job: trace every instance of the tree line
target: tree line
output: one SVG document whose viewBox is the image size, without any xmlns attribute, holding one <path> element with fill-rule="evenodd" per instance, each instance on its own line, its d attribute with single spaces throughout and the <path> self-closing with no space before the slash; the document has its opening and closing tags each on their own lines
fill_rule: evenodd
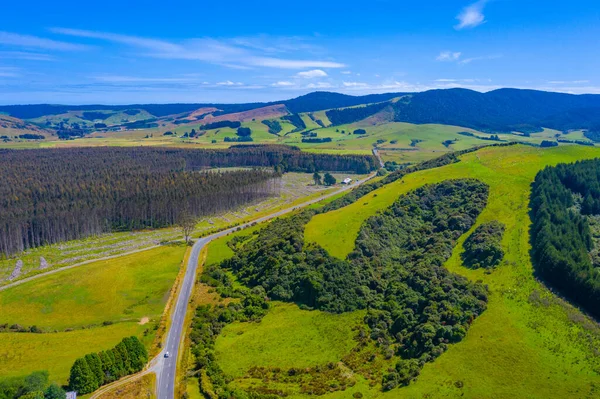
<svg viewBox="0 0 600 399">
<path fill-rule="evenodd" d="M 532 257 L 536 272 L 549 283 L 597 317 L 600 316 L 600 275 L 597 270 L 600 265 L 593 263 L 590 254 L 595 245 L 586 215 L 600 215 L 600 160 L 596 159 L 572 164 L 560 164 L 555 167 L 548 167 L 538 173 L 532 186 L 531 203 L 531 211 L 532 225 L 531 229 Z M 582 199 L 576 201 L 574 193 Z"/>
<path fill-rule="evenodd" d="M 72 366 L 70 371 L 69 382 L 69 388 L 80 395 L 84 395 L 93 392 L 103 385 L 108 384 L 125 376 L 141 371 L 144 367 L 148 360 L 148 354 L 146 349 L 136 336 L 125 338 L 111 350 L 88 354 L 76 360 Z"/>
<path fill-rule="evenodd" d="M 332 125 L 340 125 L 353 123 L 364 119 L 375 114 L 391 104 L 387 102 L 386 102 L 363 106 L 340 109 L 333 109 L 326 112 L 326 114 Z"/>
</svg>

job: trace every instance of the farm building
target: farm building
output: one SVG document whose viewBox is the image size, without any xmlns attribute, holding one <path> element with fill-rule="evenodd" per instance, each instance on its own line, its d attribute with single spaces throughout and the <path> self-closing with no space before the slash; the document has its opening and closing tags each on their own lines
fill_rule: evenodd
<svg viewBox="0 0 600 399">
<path fill-rule="evenodd" d="M 345 178 L 342 182 L 342 184 L 350 184 L 352 181 L 352 179 L 350 178 Z"/>
</svg>

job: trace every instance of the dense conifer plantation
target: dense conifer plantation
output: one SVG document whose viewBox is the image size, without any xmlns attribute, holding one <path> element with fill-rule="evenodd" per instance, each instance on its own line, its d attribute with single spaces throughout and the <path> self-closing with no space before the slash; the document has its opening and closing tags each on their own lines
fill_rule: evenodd
<svg viewBox="0 0 600 399">
<path fill-rule="evenodd" d="M 531 212 L 533 225 L 531 230 L 532 248 L 532 258 L 537 271 L 546 281 L 583 306 L 597 317 L 600 316 L 600 265 L 593 263 L 589 253 L 594 247 L 592 236 L 586 215 L 600 215 L 600 159 L 585 161 L 581 161 L 574 164 L 561 164 L 555 167 L 549 167 L 538 173 L 533 184 L 531 199 Z M 574 194 L 578 194 L 581 200 L 576 201 Z"/>
<path fill-rule="evenodd" d="M 367 172 L 375 168 L 376 162 L 371 156 L 336 156 L 321 154 L 309 154 L 281 146 L 248 146 L 222 150 L 202 150 L 143 148 L 86 148 L 31 150 L 0 150 L 0 254 L 7 256 L 37 246 L 80 238 L 109 231 L 164 227 L 177 223 L 183 212 L 198 217 L 230 209 L 257 199 L 276 194 L 278 186 L 274 180 L 280 172 L 330 170 Z M 270 169 L 203 173 L 199 171 L 211 167 L 229 167 L 233 166 L 266 167 Z"/>
</svg>

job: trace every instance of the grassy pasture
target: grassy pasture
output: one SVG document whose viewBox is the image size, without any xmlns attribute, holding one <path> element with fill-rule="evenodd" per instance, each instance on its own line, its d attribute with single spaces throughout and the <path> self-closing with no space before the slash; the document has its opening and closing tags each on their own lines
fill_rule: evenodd
<svg viewBox="0 0 600 399">
<path fill-rule="evenodd" d="M 280 121 L 283 129 L 278 136 L 268 133 L 268 127 L 259 120 L 243 122 L 242 126 L 251 128 L 254 144 L 284 144 L 297 146 L 308 151 L 340 154 L 349 153 L 370 153 L 374 144 L 378 145 L 383 159 L 398 162 L 418 162 L 436 157 L 446 152 L 458 150 L 491 143 L 476 137 L 470 137 L 457 134 L 464 131 L 472 133 L 480 137 L 489 137 L 489 134 L 462 127 L 434 124 L 415 125 L 407 123 L 391 122 L 374 124 L 368 120 L 346 125 L 322 128 L 315 123 L 307 114 L 300 114 L 309 129 L 314 129 L 320 138 L 332 138 L 330 143 L 302 143 L 303 136 L 299 132 L 289 133 L 295 128 L 290 123 Z M 117 132 L 98 132 L 89 137 L 66 141 L 36 142 L 18 142 L 0 143 L 0 146 L 10 148 L 41 148 L 59 146 L 129 146 L 137 145 L 152 146 L 167 146 L 193 148 L 226 148 L 235 143 L 224 142 L 225 137 L 236 138 L 235 129 L 226 128 L 207 130 L 204 135 L 192 139 L 180 137 L 186 132 L 190 132 L 192 128 L 199 130 L 200 122 L 178 125 L 167 124 L 158 128 L 125 131 Z M 499 135 L 502 140 L 513 141 L 522 141 L 537 144 L 546 139 L 555 139 L 557 131 L 546 129 L 541 133 L 536 133 L 528 137 L 512 134 L 503 134 Z M 321 119 L 327 127 L 330 123 L 323 110 L 311 114 L 317 119 Z M 561 136 L 562 138 L 575 140 L 583 137 L 580 131 Z M 351 134 L 356 128 L 365 128 L 367 135 L 357 135 Z M 175 132 L 178 136 L 162 136 L 168 130 Z M 448 140 L 454 141 L 446 146 L 442 143 Z M 411 145 L 414 138 L 422 141 Z M 146 134 L 154 137 L 145 138 Z M 377 143 L 378 139 L 384 142 Z"/>
<path fill-rule="evenodd" d="M 5 290 L 0 292 L 0 306 L 1 322 L 26 326 L 35 325 L 43 329 L 61 330 L 101 324 L 105 321 L 117 322 L 122 321 L 138 321 L 144 317 L 154 318 L 161 315 L 170 289 L 179 270 L 185 250 L 185 246 L 164 246 L 158 248 L 108 260 L 95 262 L 91 264 L 49 275 Z"/>
<path fill-rule="evenodd" d="M 343 355 L 347 354 L 357 343 L 352 339 L 356 333 L 351 328 L 360 323 L 364 315 L 363 311 L 335 315 L 324 312 L 300 310 L 296 304 L 274 302 L 268 314 L 258 323 L 234 323 L 226 326 L 216 341 L 216 354 L 220 365 L 226 374 L 236 377 L 242 377 L 248 369 L 255 365 L 260 366 L 287 368 L 293 367 L 302 368 L 339 361 Z"/>
<path fill-rule="evenodd" d="M 474 322 L 467 336 L 461 343 L 454 345 L 436 361 L 425 366 L 418 380 L 409 387 L 383 394 L 376 391 L 362 392 L 366 397 L 413 398 L 431 397 L 508 398 L 520 397 L 537 398 L 583 398 L 597 396 L 600 382 L 600 328 L 579 312 L 556 297 L 533 277 L 532 265 L 529 258 L 528 207 L 530 184 L 537 172 L 545 166 L 600 156 L 600 150 L 581 146 L 564 146 L 545 150 L 523 146 L 488 148 L 463 156 L 461 162 L 436 169 L 417 172 L 369 194 L 353 204 L 339 210 L 315 217 L 306 227 L 306 241 L 317 241 L 333 255 L 343 258 L 352 249 L 358 230 L 365 219 L 390 205 L 400 195 L 428 183 L 435 183 L 446 179 L 470 177 L 477 178 L 491 185 L 488 205 L 478 219 L 477 224 L 497 219 L 506 225 L 506 231 L 502 242 L 505 252 L 504 262 L 489 275 L 482 270 L 471 270 L 462 266 L 460 256 L 465 235 L 460 240 L 446 266 L 452 271 L 474 280 L 481 280 L 490 287 L 488 310 Z"/>
<path fill-rule="evenodd" d="M 1 333 L 0 338 L 0 377 L 5 378 L 26 375 L 36 370 L 49 370 L 50 380 L 66 385 L 70 369 L 75 359 L 89 353 L 109 349 L 113 347 L 125 337 L 134 335 L 140 336 L 147 326 L 133 322 L 116 324 L 105 327 L 64 332 L 43 334 L 23 333 Z"/>
</svg>

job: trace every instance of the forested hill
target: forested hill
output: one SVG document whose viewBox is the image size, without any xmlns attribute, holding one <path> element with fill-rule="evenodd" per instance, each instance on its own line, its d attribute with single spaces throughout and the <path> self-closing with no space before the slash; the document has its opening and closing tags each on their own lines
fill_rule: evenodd
<svg viewBox="0 0 600 399">
<path fill-rule="evenodd" d="M 395 121 L 419 124 L 431 123 L 461 126 L 489 132 L 536 132 L 545 127 L 559 130 L 580 129 L 600 130 L 600 95 L 575 95 L 531 90 L 501 89 L 485 93 L 462 89 L 448 89 L 413 93 L 392 93 L 355 96 L 329 92 L 314 92 L 293 99 L 268 103 L 226 104 L 144 104 L 112 106 L 108 105 L 89 105 L 73 106 L 48 104 L 0 106 L 0 113 L 6 113 L 16 118 L 30 119 L 48 115 L 62 114 L 68 111 L 105 110 L 125 111 L 130 110 L 144 110 L 155 117 L 179 117 L 204 107 L 218 108 L 214 115 L 226 115 L 274 105 L 283 105 L 292 114 L 328 110 L 328 116 L 334 125 L 356 122 L 376 113 L 391 105 Z"/>
<path fill-rule="evenodd" d="M 107 105 L 64 105 L 44 104 L 22 105 L 10 105 L 0 106 L 0 113 L 5 113 L 20 119 L 30 119 L 48 115 L 57 115 L 72 111 L 108 110 L 123 111 L 133 109 L 141 109 L 157 117 L 191 112 L 200 108 L 219 108 L 221 114 L 235 113 L 283 103 L 291 113 L 309 112 L 333 108 L 337 108 L 384 101 L 400 96 L 400 93 L 391 93 L 360 96 L 352 96 L 338 93 L 326 92 L 314 92 L 293 99 L 264 103 L 224 104 L 207 103 L 153 104 Z"/>
<path fill-rule="evenodd" d="M 435 90 L 413 94 L 409 98 L 403 99 L 394 104 L 396 121 L 415 123 L 436 123 L 461 126 L 487 131 L 500 132 L 521 131 L 525 132 L 538 131 L 543 127 L 553 128 L 558 130 L 577 129 L 587 129 L 600 124 L 600 95 L 576 95 L 528 90 L 502 89 L 484 93 L 462 89 L 450 89 L 448 90 Z"/>
</svg>

